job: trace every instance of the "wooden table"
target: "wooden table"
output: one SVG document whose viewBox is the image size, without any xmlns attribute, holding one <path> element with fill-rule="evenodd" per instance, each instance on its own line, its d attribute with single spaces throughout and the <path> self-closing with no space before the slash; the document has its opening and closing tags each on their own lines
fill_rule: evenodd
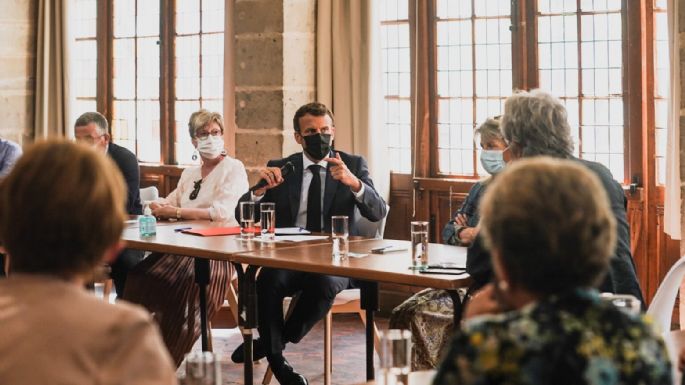
<svg viewBox="0 0 685 385">
<path fill-rule="evenodd" d="M 130 225 L 124 231 L 122 238 L 129 248 L 195 257 L 195 280 L 199 287 L 202 339 L 202 350 L 208 349 L 206 301 L 206 289 L 209 282 L 209 260 L 230 261 L 236 269 L 239 279 L 238 304 L 239 323 L 242 328 L 245 348 L 245 385 L 252 384 L 252 331 L 257 328 L 256 308 L 257 304 L 256 289 L 256 275 L 261 266 L 349 277 L 360 281 L 361 303 L 367 314 L 366 333 L 366 358 L 367 380 L 374 380 L 373 355 L 373 314 L 378 308 L 378 283 L 382 282 L 443 289 L 447 290 L 452 297 L 455 309 L 455 324 L 458 324 L 462 305 L 456 289 L 470 285 L 471 279 L 467 274 L 453 275 L 422 274 L 408 268 L 411 263 L 410 242 L 394 240 L 350 240 L 350 252 L 370 255 L 362 258 L 352 258 L 343 262 L 333 262 L 331 255 L 332 244 L 329 239 L 294 243 L 279 242 L 268 244 L 252 241 L 242 241 L 238 235 L 226 236 L 204 237 L 181 233 L 174 230 L 183 227 L 203 228 L 221 226 L 220 223 L 205 221 L 158 222 L 156 237 L 140 238 L 138 225 Z M 465 266 L 466 249 L 452 246 L 429 244 L 429 264 L 446 261 L 453 262 Z M 389 245 L 403 246 L 407 250 L 383 254 L 371 254 L 369 249 Z"/>
<path fill-rule="evenodd" d="M 425 274 L 409 269 L 411 262 L 410 242 L 397 240 L 361 240 L 350 242 L 350 252 L 369 255 L 361 258 L 350 258 L 344 262 L 334 261 L 331 256 L 332 246 L 330 242 L 300 247 L 284 248 L 264 248 L 254 251 L 237 253 L 231 256 L 231 261 L 237 270 L 239 279 L 239 324 L 248 332 L 243 334 L 245 350 L 245 384 L 251 384 L 252 372 L 252 329 L 257 328 L 256 289 L 256 274 L 260 267 L 276 268 L 347 277 L 360 280 L 361 306 L 366 312 L 366 362 L 367 380 L 374 380 L 373 343 L 373 325 L 374 311 L 378 310 L 378 283 L 390 283 L 444 289 L 451 295 L 454 305 L 455 325 L 458 325 L 462 310 L 462 303 L 456 290 L 470 285 L 471 279 L 465 272 L 460 275 Z M 467 249 L 437 244 L 428 244 L 429 265 L 449 261 L 465 267 Z M 407 250 L 383 254 L 371 254 L 370 249 L 389 245 L 404 247 Z M 243 264 L 249 266 L 243 270 Z"/>
<path fill-rule="evenodd" d="M 229 261 L 232 255 L 242 252 L 258 251 L 263 248 L 267 248 L 271 250 L 279 248 L 298 247 L 319 243 L 327 242 L 327 240 L 310 241 L 299 243 L 276 243 L 268 244 L 252 241 L 244 241 L 237 235 L 205 237 L 179 232 L 178 229 L 191 227 L 197 229 L 227 226 L 223 223 L 197 220 L 199 221 L 158 222 L 155 236 L 142 238 L 139 233 L 139 228 L 137 224 L 130 224 L 123 231 L 122 238 L 126 243 L 126 247 L 133 249 L 194 257 L 195 281 L 199 288 L 201 328 L 201 342 L 203 351 L 207 351 L 209 346 L 206 296 L 210 275 L 210 267 L 209 260 Z M 239 292 L 237 297 L 241 298 Z"/>
</svg>

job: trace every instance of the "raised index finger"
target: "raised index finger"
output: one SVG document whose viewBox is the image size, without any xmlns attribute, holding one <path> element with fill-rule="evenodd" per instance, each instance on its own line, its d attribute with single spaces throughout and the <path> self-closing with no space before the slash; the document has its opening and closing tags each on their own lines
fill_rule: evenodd
<svg viewBox="0 0 685 385">
<path fill-rule="evenodd" d="M 339 158 L 334 158 L 329 157 L 322 159 L 327 162 L 332 163 L 336 165 L 342 165 L 345 163 Z"/>
</svg>

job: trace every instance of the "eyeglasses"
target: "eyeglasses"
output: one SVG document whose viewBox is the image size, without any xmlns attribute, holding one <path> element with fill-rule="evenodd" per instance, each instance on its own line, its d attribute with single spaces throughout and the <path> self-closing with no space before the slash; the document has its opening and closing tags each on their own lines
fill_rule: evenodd
<svg viewBox="0 0 685 385">
<path fill-rule="evenodd" d="M 95 144 L 95 142 L 107 134 L 103 134 L 95 137 L 91 136 L 87 136 L 77 137 L 74 139 L 78 142 L 87 143 L 85 144 L 91 145 Z"/>
<path fill-rule="evenodd" d="M 190 200 L 195 200 L 197 197 L 199 193 L 201 186 L 203 180 L 201 179 L 194 182 L 194 186 L 192 191 L 189 197 Z"/>
<path fill-rule="evenodd" d="M 196 132 L 196 138 L 203 140 L 208 138 L 210 135 L 213 136 L 220 136 L 224 133 L 219 129 L 215 129 L 210 132 L 204 131 L 202 131 Z"/>
</svg>

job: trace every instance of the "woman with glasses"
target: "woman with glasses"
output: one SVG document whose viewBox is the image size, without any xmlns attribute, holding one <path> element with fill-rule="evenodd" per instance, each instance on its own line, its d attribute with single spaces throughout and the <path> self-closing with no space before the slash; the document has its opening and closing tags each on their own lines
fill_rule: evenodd
<svg viewBox="0 0 685 385">
<path fill-rule="evenodd" d="M 246 172 L 242 162 L 227 155 L 224 149 L 224 125 L 220 114 L 203 109 L 192 114 L 189 121 L 189 132 L 192 143 L 201 157 L 201 165 L 184 169 L 176 188 L 165 198 L 152 202 L 150 206 L 154 215 L 159 218 L 183 220 L 204 219 L 219 222 L 224 226 L 237 226 L 238 222 L 234 216 L 234 209 L 241 195 L 249 189 Z M 200 334 L 199 304 L 194 303 L 194 309 L 187 309 L 179 304 L 188 303 L 188 298 L 196 298 L 198 289 L 194 282 L 194 270 L 193 261 L 191 257 L 154 253 L 144 260 L 129 274 L 124 296 L 126 300 L 143 305 L 157 317 L 166 345 L 178 366 Z M 208 314 L 210 319 L 222 304 L 229 275 L 227 262 L 211 261 L 211 275 L 208 293 Z"/>
</svg>

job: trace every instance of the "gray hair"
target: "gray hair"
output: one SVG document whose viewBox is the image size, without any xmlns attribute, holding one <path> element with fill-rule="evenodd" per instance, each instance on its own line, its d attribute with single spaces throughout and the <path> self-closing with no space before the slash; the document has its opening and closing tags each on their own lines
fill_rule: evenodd
<svg viewBox="0 0 685 385">
<path fill-rule="evenodd" d="M 98 112 L 87 112 L 79 116 L 75 122 L 74 127 L 86 126 L 91 123 L 95 123 L 99 129 L 101 134 L 108 134 L 109 132 L 108 124 L 107 119 L 103 115 Z"/>
<path fill-rule="evenodd" d="M 500 129 L 500 116 L 492 118 L 489 118 L 479 126 L 478 126 L 474 132 L 476 138 L 480 137 L 482 141 L 486 143 L 495 140 L 500 140 L 504 141 L 504 137 Z"/>
<path fill-rule="evenodd" d="M 520 148 L 522 157 L 545 155 L 560 158 L 568 158 L 572 157 L 574 147 L 569 123 L 567 117 L 567 112 L 560 100 L 541 90 L 534 90 L 530 91 L 517 91 L 505 101 L 504 113 L 501 120 L 501 128 L 507 143 L 516 143 Z"/>
</svg>

